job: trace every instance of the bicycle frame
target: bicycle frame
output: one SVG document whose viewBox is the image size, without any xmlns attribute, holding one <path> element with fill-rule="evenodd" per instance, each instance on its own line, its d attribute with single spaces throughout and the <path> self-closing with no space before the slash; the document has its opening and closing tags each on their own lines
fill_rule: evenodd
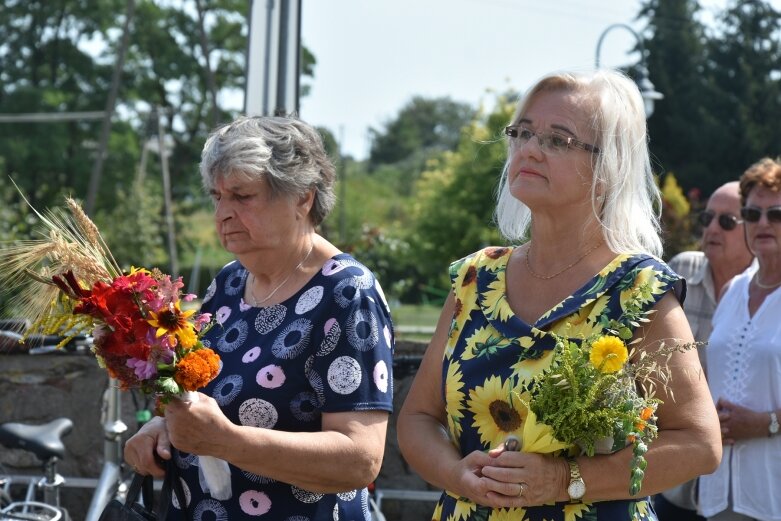
<svg viewBox="0 0 781 521">
<path fill-rule="evenodd" d="M 127 431 L 128 427 L 121 419 L 121 400 L 120 389 L 114 380 L 110 379 L 108 387 L 104 393 L 103 400 L 102 422 L 104 433 L 104 447 L 103 466 L 84 521 L 97 521 L 106 505 L 114 496 L 121 482 L 121 466 L 123 458 L 121 437 Z"/>
</svg>

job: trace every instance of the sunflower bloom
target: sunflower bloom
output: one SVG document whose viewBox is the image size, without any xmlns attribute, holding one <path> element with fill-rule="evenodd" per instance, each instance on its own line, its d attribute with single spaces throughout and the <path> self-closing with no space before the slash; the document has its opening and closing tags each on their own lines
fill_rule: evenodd
<svg viewBox="0 0 781 521">
<path fill-rule="evenodd" d="M 610 335 L 604 335 L 594 342 L 589 356 L 591 363 L 603 373 L 614 373 L 620 370 L 628 358 L 628 351 L 623 341 L 617 337 Z"/>
</svg>

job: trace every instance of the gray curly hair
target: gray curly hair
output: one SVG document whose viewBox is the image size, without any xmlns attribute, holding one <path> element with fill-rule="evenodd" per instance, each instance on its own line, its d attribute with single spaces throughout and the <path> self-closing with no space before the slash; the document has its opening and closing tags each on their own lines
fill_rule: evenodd
<svg viewBox="0 0 781 521">
<path fill-rule="evenodd" d="M 230 175 L 239 175 L 251 180 L 265 178 L 269 184 L 273 196 L 301 196 L 313 189 L 315 195 L 310 217 L 315 226 L 321 224 L 336 203 L 333 188 L 335 169 L 325 150 L 321 136 L 313 127 L 298 119 L 281 117 L 253 117 L 243 116 L 230 123 L 218 128 L 209 135 L 202 152 L 200 170 L 203 186 L 208 191 L 214 189 L 217 178 Z"/>
</svg>

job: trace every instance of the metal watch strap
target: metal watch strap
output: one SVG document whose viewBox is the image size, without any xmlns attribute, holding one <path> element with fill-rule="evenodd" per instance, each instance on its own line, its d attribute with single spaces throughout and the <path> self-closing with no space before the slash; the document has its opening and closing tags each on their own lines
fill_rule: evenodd
<svg viewBox="0 0 781 521">
<path fill-rule="evenodd" d="M 772 411 L 769 413 L 770 417 L 770 423 L 768 428 L 769 434 L 767 435 L 771 436 L 775 435 L 779 433 L 779 427 L 780 427 L 777 415 L 775 411 Z"/>
<path fill-rule="evenodd" d="M 567 492 L 570 498 L 570 502 L 579 502 L 585 494 L 586 488 L 585 483 L 581 475 L 579 466 L 574 458 L 567 458 L 566 460 L 568 464 L 570 473 L 570 481 L 567 488 Z"/>
</svg>

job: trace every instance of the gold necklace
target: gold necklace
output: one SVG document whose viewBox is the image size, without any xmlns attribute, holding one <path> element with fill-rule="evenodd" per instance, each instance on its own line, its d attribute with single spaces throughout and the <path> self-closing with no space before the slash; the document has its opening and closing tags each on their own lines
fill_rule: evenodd
<svg viewBox="0 0 781 521">
<path fill-rule="evenodd" d="M 290 279 L 303 265 L 309 257 L 313 250 L 314 242 L 312 241 L 307 253 L 304 257 L 285 279 L 277 286 L 262 300 L 258 301 L 254 293 L 254 284 L 256 279 L 254 274 L 251 274 L 252 280 L 250 284 L 250 288 L 249 295 L 253 302 L 253 306 L 258 307 L 271 299 L 276 293 L 280 289 L 287 283 Z"/>
<path fill-rule="evenodd" d="M 763 289 L 773 289 L 779 286 L 781 286 L 781 282 L 780 282 L 773 284 L 767 285 L 760 282 L 759 278 L 759 274 L 757 271 L 754 276 L 753 280 L 756 286 Z"/>
<path fill-rule="evenodd" d="M 531 248 L 531 242 L 525 254 L 525 262 L 528 272 L 534 277 L 541 280 L 548 280 L 556 277 L 560 275 L 573 267 L 595 250 L 603 243 L 599 241 L 574 261 L 559 271 L 551 275 L 545 276 L 536 273 L 532 268 L 529 260 Z"/>
</svg>

